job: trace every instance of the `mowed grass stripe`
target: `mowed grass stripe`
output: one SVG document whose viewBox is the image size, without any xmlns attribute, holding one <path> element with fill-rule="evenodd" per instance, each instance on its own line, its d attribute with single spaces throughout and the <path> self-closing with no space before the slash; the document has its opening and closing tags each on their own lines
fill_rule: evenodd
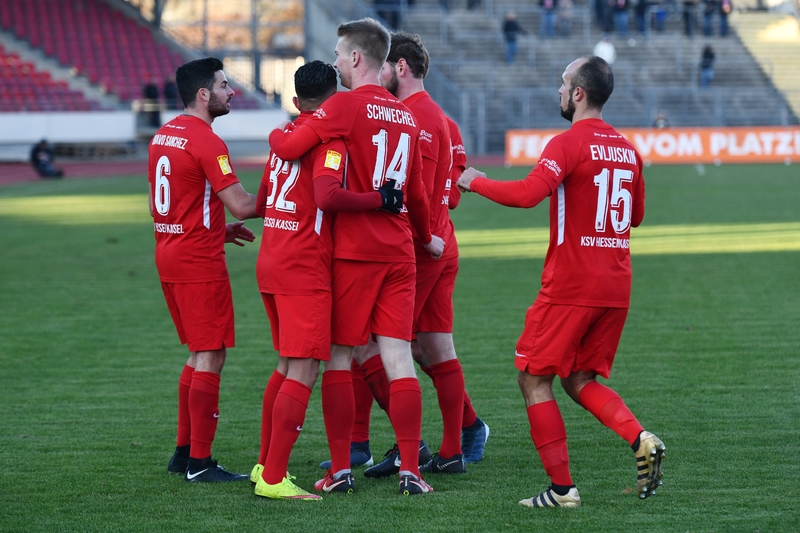
<svg viewBox="0 0 800 533">
<path fill-rule="evenodd" d="M 767 224 L 645 226 L 633 230 L 631 236 L 631 254 L 636 255 L 655 255 L 709 253 L 800 251 L 800 223 L 775 223 Z M 464 258 L 542 258 L 546 253 L 549 241 L 549 230 L 540 228 L 530 229 L 479 230 L 457 232 L 460 255 Z"/>
</svg>

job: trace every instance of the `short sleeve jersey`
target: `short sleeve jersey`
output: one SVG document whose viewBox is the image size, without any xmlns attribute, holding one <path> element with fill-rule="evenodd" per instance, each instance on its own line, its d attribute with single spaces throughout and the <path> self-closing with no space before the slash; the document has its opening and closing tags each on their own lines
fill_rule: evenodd
<svg viewBox="0 0 800 533">
<path fill-rule="evenodd" d="M 333 214 L 322 212 L 316 205 L 314 195 L 314 180 L 321 176 L 332 176 L 342 182 L 346 155 L 343 141 L 333 140 L 325 144 L 320 144 L 295 161 L 283 161 L 272 152 L 262 178 L 259 198 L 266 197 L 266 203 L 263 233 L 256 269 L 257 282 L 261 292 L 273 294 L 308 294 L 322 290 L 331 291 L 331 266 L 333 245 L 331 231 Z M 303 113 L 294 122 L 295 126 L 305 122 L 312 113 Z"/>
<path fill-rule="evenodd" d="M 460 176 L 467 167 L 467 158 L 462 136 L 457 124 L 451 119 L 447 117 L 448 126 L 450 131 L 452 148 L 452 164 L 450 180 L 448 180 L 446 187 L 446 191 L 448 195 L 448 207 L 455 208 L 459 203 L 461 194 L 455 184 Z"/>
<path fill-rule="evenodd" d="M 598 307 L 629 308 L 631 285 L 631 270 L 629 244 L 633 206 L 644 201 L 645 189 L 642 171 L 642 159 L 630 142 L 601 119 L 586 119 L 577 122 L 567 131 L 553 138 L 547 145 L 531 174 L 540 177 L 550 186 L 550 241 L 543 270 L 540 300 L 551 303 Z"/>
<path fill-rule="evenodd" d="M 419 148 L 423 163 L 423 180 L 430 199 L 431 233 L 440 237 L 446 242 L 442 260 L 450 259 L 459 256 L 453 225 L 449 216 L 447 187 L 452 166 L 451 137 L 446 115 L 425 90 L 411 95 L 403 101 L 417 119 L 420 129 Z M 415 249 L 417 261 L 436 261 L 419 241 L 415 238 Z"/>
<path fill-rule="evenodd" d="M 156 242 L 156 265 L 162 282 L 177 283 L 219 281 L 228 279 L 224 249 L 226 221 L 224 205 L 217 195 L 219 191 L 239 182 L 231 166 L 227 147 L 206 122 L 194 116 L 180 115 L 159 129 L 149 144 L 148 181 L 153 200 L 154 227 Z"/>
<path fill-rule="evenodd" d="M 414 165 L 422 165 L 418 149 L 419 128 L 416 119 L 409 109 L 384 88 L 377 85 L 366 85 L 352 91 L 336 93 L 324 102 L 306 123 L 324 143 L 342 137 L 347 149 L 344 183 L 346 189 L 359 193 L 375 191 L 389 179 L 396 179 L 405 193 L 408 189 L 408 181 L 414 177 Z M 333 231 L 334 258 L 378 262 L 415 262 L 414 248 L 408 215 L 404 212 L 398 215 L 379 210 L 337 213 Z"/>
</svg>

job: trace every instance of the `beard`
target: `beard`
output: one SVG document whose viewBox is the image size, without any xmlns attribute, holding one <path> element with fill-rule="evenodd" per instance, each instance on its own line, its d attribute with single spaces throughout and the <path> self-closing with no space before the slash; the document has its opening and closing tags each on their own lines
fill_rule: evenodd
<svg viewBox="0 0 800 533">
<path fill-rule="evenodd" d="M 231 99 L 229 99 L 224 103 L 217 97 L 215 93 L 211 92 L 211 96 L 209 100 L 208 106 L 208 110 L 211 117 L 216 117 L 228 114 L 230 111 L 229 103 Z"/>
<path fill-rule="evenodd" d="M 399 81 L 396 72 L 392 69 L 391 77 L 386 83 L 385 87 L 392 95 L 396 96 L 399 88 Z"/>
<path fill-rule="evenodd" d="M 572 93 L 570 90 L 570 95 L 569 100 L 567 104 L 567 109 L 560 108 L 560 113 L 562 117 L 571 122 L 572 122 L 574 116 L 575 110 L 575 105 L 572 97 Z"/>
</svg>

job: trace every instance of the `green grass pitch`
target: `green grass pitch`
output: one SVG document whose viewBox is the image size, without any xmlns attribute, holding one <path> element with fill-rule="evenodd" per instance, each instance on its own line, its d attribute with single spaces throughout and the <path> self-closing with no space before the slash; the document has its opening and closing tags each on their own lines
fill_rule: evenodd
<svg viewBox="0 0 800 533">
<path fill-rule="evenodd" d="M 103 531 L 370 531 L 790 532 L 800 530 L 800 477 L 794 450 L 800 438 L 800 184 L 796 166 L 679 166 L 647 168 L 647 215 L 632 237 L 634 279 L 631 311 L 609 384 L 622 395 L 644 426 L 661 437 L 667 445 L 664 486 L 644 502 L 635 497 L 635 463 L 628 445 L 557 390 L 566 425 L 573 476 L 584 503 L 578 510 L 531 510 L 516 504 L 546 488 L 547 479 L 533 447 L 512 359 L 525 311 L 537 294 L 546 240 L 547 205 L 524 211 L 505 208 L 468 194 L 453 215 L 462 245 L 462 259 L 455 299 L 455 341 L 475 408 L 492 429 L 484 459 L 463 476 L 430 477 L 435 494 L 402 499 L 394 481 L 366 479 L 356 470 L 357 493 L 349 497 L 327 496 L 321 502 L 271 501 L 255 497 L 249 483 L 195 487 L 165 472 L 174 445 L 177 378 L 186 358 L 164 304 L 153 260 L 153 236 L 146 204 L 146 179 L 142 176 L 22 184 L 0 188 L 0 532 Z M 227 248 L 237 319 L 237 346 L 230 351 L 222 382 L 221 417 L 213 454 L 233 471 L 249 472 L 257 458 L 261 396 L 276 359 L 254 275 L 258 244 Z M 309 490 L 322 473 L 317 464 L 328 456 L 317 387 L 289 466 L 299 485 Z M 442 430 L 431 381 L 421 374 L 424 397 L 423 436 L 435 449 Z M 384 414 L 373 410 L 372 451 L 378 458 L 394 441 Z M 529 169 L 487 168 L 490 177 L 520 180 Z M 255 191 L 260 172 L 242 172 L 246 189 Z M 260 235 L 258 220 L 247 224 Z"/>
</svg>

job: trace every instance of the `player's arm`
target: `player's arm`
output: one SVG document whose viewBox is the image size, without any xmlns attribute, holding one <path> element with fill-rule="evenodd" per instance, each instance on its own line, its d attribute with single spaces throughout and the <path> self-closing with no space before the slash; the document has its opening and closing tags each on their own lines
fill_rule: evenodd
<svg viewBox="0 0 800 533">
<path fill-rule="evenodd" d="M 466 192 L 475 192 L 488 199 L 505 206 L 512 207 L 527 208 L 534 207 L 551 194 L 550 186 L 544 179 L 537 175 L 537 167 L 532 170 L 525 179 L 512 181 L 498 181 L 487 178 L 485 174 L 471 167 L 462 174 L 457 183 L 459 189 Z"/>
<path fill-rule="evenodd" d="M 315 202 L 320 209 L 327 212 L 356 212 L 381 208 L 383 204 L 383 195 L 378 191 L 360 193 L 343 189 L 339 180 L 335 176 L 323 175 L 314 178 L 314 194 Z"/>
<path fill-rule="evenodd" d="M 239 220 L 244 220 L 250 218 L 255 218 L 258 216 L 256 210 L 256 196 L 245 191 L 240 182 L 237 182 L 217 192 L 218 196 L 230 213 Z"/>
<path fill-rule="evenodd" d="M 448 195 L 448 208 L 451 210 L 457 208 L 460 202 L 461 196 L 461 192 L 457 185 L 458 179 L 465 170 L 465 166 L 454 166 L 451 172 L 451 186 Z"/>
<path fill-rule="evenodd" d="M 278 157 L 285 161 L 293 161 L 298 159 L 309 150 L 320 143 L 321 139 L 311 127 L 306 124 L 303 124 L 293 129 L 287 130 L 277 128 L 272 131 L 269 137 L 269 143 L 272 150 Z"/>
<path fill-rule="evenodd" d="M 269 181 L 268 177 L 270 170 L 269 164 L 266 166 L 256 197 L 255 209 L 257 217 L 262 218 L 266 215 L 266 201 L 268 197 L 269 187 Z"/>
<path fill-rule="evenodd" d="M 640 174 L 636 182 L 637 186 L 634 192 L 634 199 L 632 211 L 632 219 L 631 223 L 633 227 L 638 227 L 643 220 L 645 212 L 645 189 L 643 176 Z M 641 168 L 640 164 L 639 168 Z"/>
<path fill-rule="evenodd" d="M 407 188 L 407 202 L 409 219 L 418 238 L 425 248 L 435 259 L 439 259 L 443 253 L 445 244 L 441 238 L 430 233 L 430 207 L 427 194 L 421 176 L 422 167 L 420 158 L 413 165 Z"/>
</svg>

